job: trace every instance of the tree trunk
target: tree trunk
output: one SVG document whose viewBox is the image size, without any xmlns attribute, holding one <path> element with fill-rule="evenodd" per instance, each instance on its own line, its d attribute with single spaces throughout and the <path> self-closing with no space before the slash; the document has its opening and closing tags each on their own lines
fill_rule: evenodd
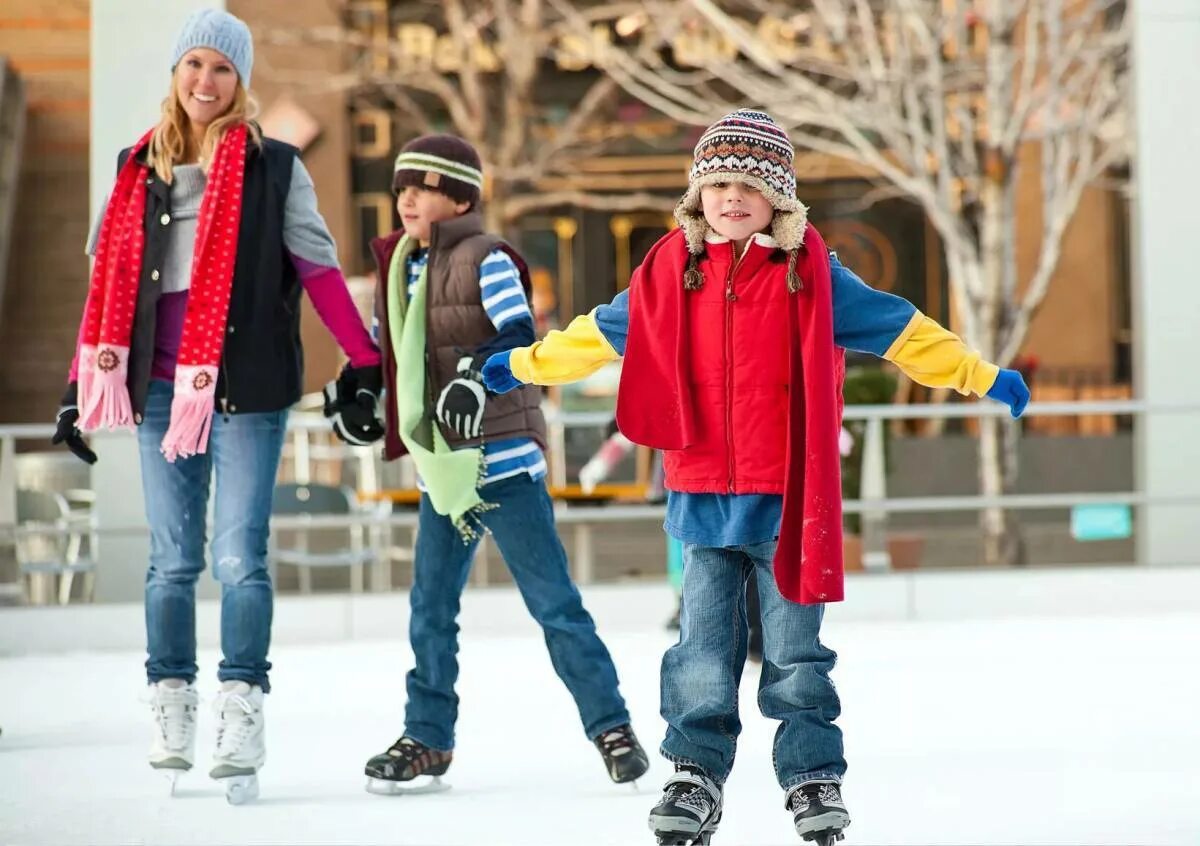
<svg viewBox="0 0 1200 846">
<path fill-rule="evenodd" d="M 1017 476 L 1017 449 L 1019 438 L 1017 422 L 1008 418 L 986 417 L 981 420 L 980 429 L 979 458 L 980 491 L 984 496 L 998 496 L 1014 492 Z M 1017 523 L 1009 512 L 1001 508 L 987 508 L 982 510 L 980 520 L 983 543 L 984 563 L 989 566 L 1013 566 L 1025 563 L 1022 544 Z"/>
<path fill-rule="evenodd" d="M 1015 174 L 1010 165 L 996 154 L 983 181 L 978 276 L 981 299 L 977 326 L 978 338 L 971 339 L 985 360 L 1004 366 L 1008 363 L 997 360 L 1004 345 L 1010 310 L 1008 305 L 1012 297 L 1016 237 Z M 992 497 L 1012 493 L 1015 489 L 1018 468 L 1017 455 L 1018 427 L 1010 418 L 986 417 L 980 419 L 979 476 L 981 494 Z M 988 566 L 1012 566 L 1018 563 L 1022 552 L 1017 523 L 1004 508 L 984 508 L 980 515 L 984 563 Z"/>
<path fill-rule="evenodd" d="M 508 186 L 501 180 L 493 179 L 491 183 L 490 194 L 487 200 L 482 203 L 482 212 L 485 231 L 498 234 L 508 239 L 512 236 L 504 216 L 505 206 L 508 196 Z"/>
</svg>

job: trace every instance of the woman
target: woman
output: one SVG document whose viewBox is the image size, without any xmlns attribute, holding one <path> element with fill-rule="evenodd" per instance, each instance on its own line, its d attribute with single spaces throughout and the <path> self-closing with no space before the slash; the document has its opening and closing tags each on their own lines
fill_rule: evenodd
<svg viewBox="0 0 1200 846">
<path fill-rule="evenodd" d="M 95 260 L 75 359 L 54 438 L 91 463 L 96 457 L 81 439 L 81 430 L 136 426 L 151 546 L 145 597 L 150 698 L 156 722 L 149 763 L 174 778 L 193 764 L 196 720 L 195 583 L 203 567 L 210 478 L 216 473 L 212 549 L 213 575 L 222 585 L 220 691 L 214 703 L 219 727 L 211 777 L 223 780 L 231 803 L 257 796 L 256 772 L 265 760 L 263 696 L 269 689 L 269 645 L 273 597 L 266 556 L 272 493 L 285 433 L 287 409 L 300 397 L 302 358 L 299 331 L 299 291 L 305 288 L 322 319 L 350 360 L 336 391 L 336 429 L 343 438 L 366 444 L 383 434 L 372 413 L 380 382 L 379 355 L 356 311 L 338 267 L 335 245 L 316 207 L 313 184 L 292 146 L 260 137 L 248 91 L 253 57 L 251 34 L 241 19 L 209 8 L 189 16 L 174 47 L 171 86 L 158 124 L 119 157 L 116 180 L 87 249 Z"/>
</svg>

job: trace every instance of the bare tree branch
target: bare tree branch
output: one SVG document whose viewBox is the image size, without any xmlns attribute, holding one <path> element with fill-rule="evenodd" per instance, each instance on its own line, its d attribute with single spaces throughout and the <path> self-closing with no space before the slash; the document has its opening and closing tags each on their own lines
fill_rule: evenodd
<svg viewBox="0 0 1200 846">
<path fill-rule="evenodd" d="M 278 27 L 257 34 L 261 43 L 289 47 L 320 46 L 344 50 L 351 60 L 343 72 L 313 71 L 298 64 L 268 68 L 272 79 L 294 89 L 349 92 L 359 100 L 385 101 L 419 133 L 433 132 L 439 118 L 448 117 L 454 131 L 477 147 L 489 173 L 490 193 L 484 208 L 492 227 L 515 222 L 525 211 L 572 203 L 589 208 L 617 210 L 667 210 L 675 201 L 645 192 L 613 195 L 580 191 L 540 193 L 529 188 L 545 176 L 574 173 L 583 159 L 609 154 L 614 144 L 631 137 L 630 128 L 615 122 L 613 112 L 623 92 L 616 78 L 602 75 L 588 86 L 562 119 L 544 110 L 537 87 L 546 80 L 545 61 L 556 58 L 556 47 L 563 36 L 575 37 L 586 53 L 604 48 L 593 37 L 593 26 L 611 25 L 622 16 L 645 14 L 653 18 L 634 52 L 638 62 L 653 62 L 665 41 L 678 31 L 682 8 L 672 0 L 601 3 L 578 9 L 563 0 L 441 0 L 425 9 L 408 5 L 401 26 L 410 29 L 382 44 L 373 33 L 348 26 L 306 29 Z M 711 83 L 711 72 L 668 72 L 666 77 L 677 92 Z"/>
<path fill-rule="evenodd" d="M 706 103 L 663 62 L 640 61 L 627 50 L 606 53 L 603 67 L 622 87 L 675 119 L 705 125 L 717 114 L 747 103 L 765 108 L 789 130 L 796 145 L 869 168 L 889 187 L 920 204 L 942 241 L 951 287 L 964 334 L 986 357 L 1004 366 L 1017 354 L 1052 283 L 1067 229 L 1088 186 L 1129 155 L 1127 133 L 1120 130 L 1128 107 L 1129 18 L 1124 0 L 810 0 L 798 14 L 793 3 L 746 0 L 752 8 L 802 20 L 784 62 L 756 30 L 732 18 L 731 4 L 713 0 L 675 0 L 683 10 L 732 41 L 739 52 L 734 57 L 715 49 L 700 66 L 717 80 L 709 90 L 717 96 Z M 1036 267 L 1028 278 L 1020 278 L 1016 253 L 1018 177 L 1037 150 L 1041 160 L 1041 237 Z M 981 489 L 996 494 L 1012 485 L 1012 430 L 988 425 L 981 440 Z M 989 545 L 1006 522 L 1002 512 L 984 514 Z M 877 188 L 866 192 L 864 204 L 880 194 Z"/>
</svg>

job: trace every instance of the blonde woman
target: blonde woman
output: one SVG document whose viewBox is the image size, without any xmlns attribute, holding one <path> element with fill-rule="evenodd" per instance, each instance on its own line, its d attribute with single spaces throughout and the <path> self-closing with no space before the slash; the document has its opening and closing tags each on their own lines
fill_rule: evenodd
<svg viewBox="0 0 1200 846">
<path fill-rule="evenodd" d="M 155 721 L 149 764 L 174 778 L 193 766 L 198 695 L 196 689 L 195 582 L 205 566 L 206 518 L 211 478 L 215 475 L 212 575 L 221 583 L 221 660 L 215 701 L 217 740 L 211 777 L 224 781 L 228 800 L 237 803 L 258 795 L 256 772 L 265 761 L 263 695 L 267 692 L 273 595 L 266 558 L 272 492 L 285 433 L 287 409 L 300 397 L 302 381 L 298 302 L 303 288 L 350 361 L 339 382 L 335 427 L 342 438 L 365 444 L 383 435 L 373 411 L 380 384 L 379 353 L 358 316 L 339 269 L 334 242 L 317 210 L 312 182 L 293 147 L 260 136 L 249 91 L 254 46 L 246 24 L 226 12 L 206 9 L 189 16 L 174 46 L 171 83 L 159 123 L 119 156 L 117 177 L 87 248 L 95 260 L 77 350 L 54 439 L 88 462 L 97 460 L 80 433 L 102 428 L 137 427 L 151 550 L 145 590 L 149 690 Z"/>
</svg>

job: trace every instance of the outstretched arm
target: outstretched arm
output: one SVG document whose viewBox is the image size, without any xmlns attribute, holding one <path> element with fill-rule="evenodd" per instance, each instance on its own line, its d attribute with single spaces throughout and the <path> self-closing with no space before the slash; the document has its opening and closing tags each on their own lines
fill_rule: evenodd
<svg viewBox="0 0 1200 846">
<path fill-rule="evenodd" d="M 871 288 L 831 255 L 835 342 L 845 348 L 873 354 L 892 362 L 910 378 L 927 387 L 953 389 L 964 395 L 986 396 L 1007 403 L 1014 416 L 1019 416 L 1028 400 L 1029 393 L 1019 372 L 1001 369 L 967 346 L 959 337 L 919 311 L 905 299 Z"/>
<path fill-rule="evenodd" d="M 558 385 L 582 379 L 623 355 L 628 325 L 628 290 L 621 292 L 610 304 L 598 307 L 588 314 L 576 317 L 566 329 L 552 331 L 540 342 L 493 355 L 484 366 L 485 383 L 490 390 L 500 393 L 523 384 Z"/>
</svg>

